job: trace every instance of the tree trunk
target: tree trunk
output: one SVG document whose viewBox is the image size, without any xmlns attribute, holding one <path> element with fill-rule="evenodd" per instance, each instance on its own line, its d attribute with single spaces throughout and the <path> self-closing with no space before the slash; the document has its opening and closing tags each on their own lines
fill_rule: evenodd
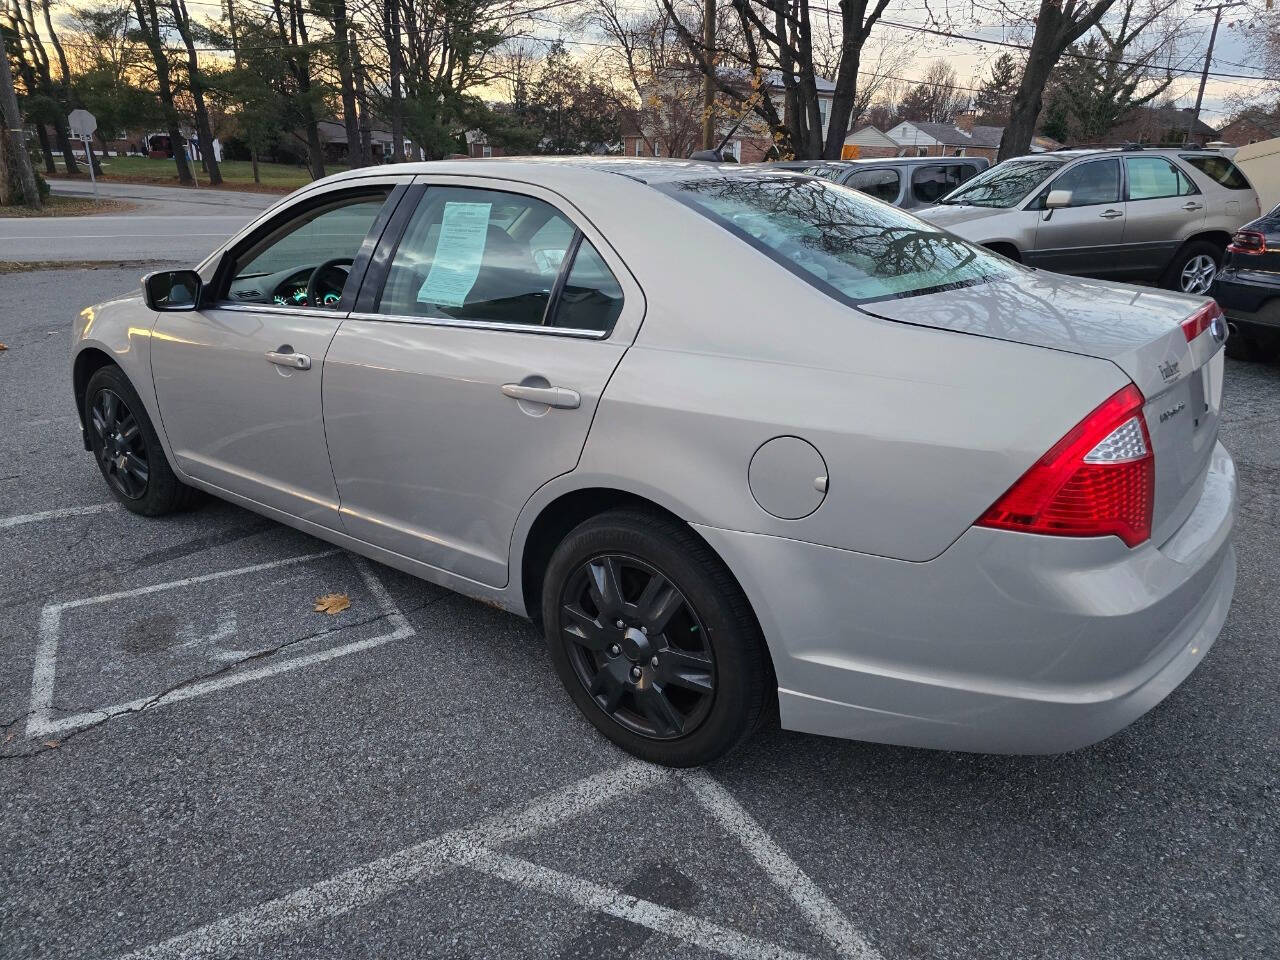
<svg viewBox="0 0 1280 960">
<path fill-rule="evenodd" d="M 213 137 L 204 95 L 205 91 L 192 34 L 190 22 L 184 0 L 170 0 L 176 26 L 187 52 L 189 89 L 195 106 L 196 129 L 202 164 L 207 172 L 210 185 L 217 186 L 223 183 L 214 147 Z"/>
<path fill-rule="evenodd" d="M 251 155 L 251 162 L 253 181 L 256 185 L 261 183 L 259 167 L 259 161 L 257 147 L 251 147 L 250 151 Z"/>
<path fill-rule="evenodd" d="M 364 75 L 359 49 L 355 41 L 355 35 L 353 31 L 351 35 L 352 68 L 359 121 L 359 143 L 361 166 L 372 165 L 371 129 L 366 94 Z"/>
<path fill-rule="evenodd" d="M 66 172 L 70 175 L 74 176 L 78 174 L 79 169 L 72 145 L 66 117 L 60 114 L 55 118 L 54 127 L 59 151 L 63 156 Z"/>
<path fill-rule="evenodd" d="M 37 136 L 44 162 L 47 175 L 52 175 L 56 174 L 57 170 L 46 127 L 42 122 L 36 125 Z"/>
<path fill-rule="evenodd" d="M 390 120 L 393 143 L 391 162 L 401 162 L 404 158 L 404 133 L 402 112 L 400 20 L 399 0 L 384 0 L 389 66 L 390 104 Z"/>
<path fill-rule="evenodd" d="M 191 186 L 195 182 L 190 169 L 180 133 L 179 115 L 174 102 L 167 55 L 163 48 L 155 0 L 134 0 L 134 9 L 138 19 L 143 40 L 151 54 L 156 71 L 157 91 L 165 121 L 180 184 Z"/>
<path fill-rule="evenodd" d="M 325 162 L 323 148 L 316 119 L 312 114 L 306 123 L 306 128 L 310 171 L 313 181 L 325 177 Z"/>
<path fill-rule="evenodd" d="M 346 9 L 344 0 L 333 0 L 331 21 L 334 37 L 335 64 L 339 74 L 341 99 L 343 107 L 343 118 L 347 141 L 347 153 L 348 165 L 353 168 L 365 165 L 360 150 L 360 135 L 353 73 L 351 48 L 347 25 Z"/>
<path fill-rule="evenodd" d="M 0 34 L 0 118 L 9 132 L 8 147 L 5 151 L 6 182 L 4 191 L 7 195 L 6 200 L 11 201 L 14 188 L 20 185 L 23 192 L 24 204 L 34 210 L 40 210 L 42 205 L 37 183 L 26 146 L 3 34 Z"/>
</svg>

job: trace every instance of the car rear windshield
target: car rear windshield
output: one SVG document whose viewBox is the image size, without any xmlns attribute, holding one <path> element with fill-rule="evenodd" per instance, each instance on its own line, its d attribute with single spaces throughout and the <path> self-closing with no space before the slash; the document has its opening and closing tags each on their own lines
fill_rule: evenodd
<svg viewBox="0 0 1280 960">
<path fill-rule="evenodd" d="M 1180 155 L 1183 160 L 1227 189 L 1238 190 L 1248 190 L 1253 188 L 1241 170 L 1224 156 L 1204 155 Z"/>
<path fill-rule="evenodd" d="M 785 177 L 710 177 L 656 185 L 659 189 L 712 220 L 827 294 L 850 304 L 897 298 L 971 285 L 1012 275 L 1019 269 L 1010 262 L 893 208 L 872 200 L 853 190 L 820 180 Z"/>
<path fill-rule="evenodd" d="M 976 206 L 995 208 L 1011 208 L 1022 200 L 1063 164 L 1061 160 L 1012 160 L 997 165 L 984 171 L 938 201 L 939 204 Z"/>
</svg>

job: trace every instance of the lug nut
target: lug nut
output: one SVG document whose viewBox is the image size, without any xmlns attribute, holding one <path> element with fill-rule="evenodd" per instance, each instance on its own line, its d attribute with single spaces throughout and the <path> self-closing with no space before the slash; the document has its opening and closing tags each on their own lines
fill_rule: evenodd
<svg viewBox="0 0 1280 960">
<path fill-rule="evenodd" d="M 659 666 L 659 660 L 657 656 L 653 656 L 650 661 L 651 665 L 655 668 Z"/>
<path fill-rule="evenodd" d="M 625 627 L 625 623 L 621 620 L 617 620 L 616 622 L 616 626 L 621 629 Z"/>
<path fill-rule="evenodd" d="M 620 652 L 620 647 L 616 644 L 614 644 L 609 647 L 609 653 L 613 656 L 617 656 Z"/>
<path fill-rule="evenodd" d="M 634 666 L 631 670 L 631 677 L 635 680 L 639 680 L 642 675 L 642 671 L 638 666 Z"/>
<path fill-rule="evenodd" d="M 641 632 L 644 636 L 648 634 L 647 626 L 642 626 L 641 628 Z"/>
</svg>

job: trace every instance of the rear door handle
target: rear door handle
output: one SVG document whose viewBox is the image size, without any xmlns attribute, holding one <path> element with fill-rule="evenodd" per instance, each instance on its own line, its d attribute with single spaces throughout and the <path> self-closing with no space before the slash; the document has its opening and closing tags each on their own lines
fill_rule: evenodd
<svg viewBox="0 0 1280 960">
<path fill-rule="evenodd" d="M 308 355 L 292 352 L 282 352 L 273 351 L 265 353 L 268 361 L 279 366 L 300 370 L 309 370 L 311 366 L 311 359 Z"/>
<path fill-rule="evenodd" d="M 1123 216 L 1123 212 L 1112 209 L 1108 209 L 1099 214 L 1100 217 L 1107 219 L 1114 219 Z"/>
<path fill-rule="evenodd" d="M 1194 211 L 1202 209 L 1202 205 L 1195 202 L 1187 202 L 1181 207 L 1185 211 Z"/>
<path fill-rule="evenodd" d="M 576 409 L 582 404 L 579 392 L 567 388 L 555 386 L 540 387 L 514 383 L 502 384 L 501 391 L 505 396 L 518 400 L 544 404 L 555 408 Z"/>
</svg>

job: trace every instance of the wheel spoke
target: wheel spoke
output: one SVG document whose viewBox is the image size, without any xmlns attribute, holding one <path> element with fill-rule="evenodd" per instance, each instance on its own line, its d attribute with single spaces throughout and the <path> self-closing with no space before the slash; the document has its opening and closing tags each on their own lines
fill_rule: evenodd
<svg viewBox="0 0 1280 960">
<path fill-rule="evenodd" d="M 148 467 L 145 461 L 133 453 L 126 453 L 124 463 L 124 472 L 138 481 L 145 486 L 149 475 Z"/>
<path fill-rule="evenodd" d="M 712 664 L 710 658 L 700 653 L 669 648 L 659 653 L 659 669 L 663 682 L 673 684 L 698 693 L 709 694 L 713 689 Z"/>
<path fill-rule="evenodd" d="M 662 736 L 678 735 L 684 730 L 684 718 L 667 698 L 660 685 L 650 683 L 636 689 L 635 699 L 643 714 L 653 725 L 656 733 Z"/>
<path fill-rule="evenodd" d="M 599 620 L 592 618 L 576 604 L 564 604 L 561 609 L 562 629 L 565 635 L 575 643 L 593 651 L 600 652 L 606 649 L 610 641 L 610 634 Z"/>
<path fill-rule="evenodd" d="M 102 393 L 101 398 L 103 418 L 108 427 L 114 426 L 116 422 L 117 403 L 118 397 L 112 392 L 107 390 Z"/>
<path fill-rule="evenodd" d="M 107 432 L 107 424 L 104 419 L 100 408 L 96 405 L 92 410 L 91 421 L 97 435 L 101 438 L 105 439 Z"/>
<path fill-rule="evenodd" d="M 613 713 L 617 708 L 626 690 L 625 679 L 624 681 L 626 666 L 620 661 L 611 661 L 603 666 L 593 677 L 590 684 L 589 691 L 606 712 Z"/>
<path fill-rule="evenodd" d="M 621 586 L 620 567 L 616 557 L 601 557 L 589 564 L 589 587 L 592 598 L 602 615 L 614 617 L 622 612 L 624 600 Z"/>
<path fill-rule="evenodd" d="M 656 636 L 665 630 L 672 617 L 684 605 L 684 598 L 676 588 L 662 575 L 654 572 L 646 585 L 636 605 L 639 619 L 647 628 L 651 636 Z"/>
<path fill-rule="evenodd" d="M 131 444 L 138 437 L 140 430 L 136 420 L 130 412 L 121 422 L 121 434 L 124 441 Z"/>
</svg>

